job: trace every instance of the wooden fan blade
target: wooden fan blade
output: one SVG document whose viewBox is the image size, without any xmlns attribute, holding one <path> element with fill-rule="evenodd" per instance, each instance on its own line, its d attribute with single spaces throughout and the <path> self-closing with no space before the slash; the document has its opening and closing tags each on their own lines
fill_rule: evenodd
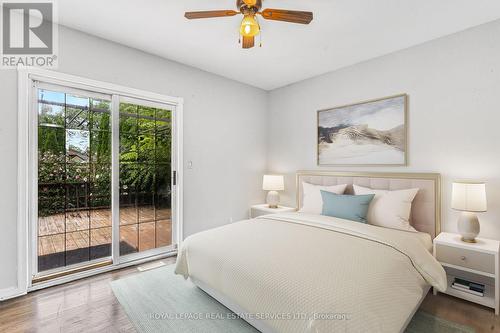
<svg viewBox="0 0 500 333">
<path fill-rule="evenodd" d="M 265 9 L 260 13 L 264 19 L 271 20 L 290 22 L 290 23 L 309 24 L 313 19 L 313 12 L 298 11 L 294 11 L 275 9 Z"/>
<path fill-rule="evenodd" d="M 201 19 L 206 18 L 225 17 L 234 16 L 238 14 L 239 14 L 239 12 L 232 10 L 218 10 L 214 11 L 206 11 L 186 12 L 184 16 L 188 19 Z"/>
<path fill-rule="evenodd" d="M 255 37 L 248 37 L 242 36 L 242 45 L 244 49 L 248 49 L 254 47 L 255 43 Z"/>
</svg>

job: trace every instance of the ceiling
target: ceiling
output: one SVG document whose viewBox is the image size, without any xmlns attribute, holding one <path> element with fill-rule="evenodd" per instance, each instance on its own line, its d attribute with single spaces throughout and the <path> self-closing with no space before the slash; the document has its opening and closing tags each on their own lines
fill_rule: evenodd
<svg viewBox="0 0 500 333">
<path fill-rule="evenodd" d="M 182 17 L 185 11 L 225 9 L 235 9 L 236 0 L 214 0 L 210 1 L 188 0 L 64 0 L 59 2 L 59 20 L 61 24 L 110 40 L 254 86 L 270 90 L 363 61 L 399 50 L 500 18 L 500 1 L 496 0 L 263 0 L 263 8 L 272 8 L 314 11 L 314 21 L 308 26 L 271 21 L 260 20 L 262 31 L 262 48 L 243 50 L 238 43 L 238 31 L 241 16 L 190 21 Z"/>
</svg>

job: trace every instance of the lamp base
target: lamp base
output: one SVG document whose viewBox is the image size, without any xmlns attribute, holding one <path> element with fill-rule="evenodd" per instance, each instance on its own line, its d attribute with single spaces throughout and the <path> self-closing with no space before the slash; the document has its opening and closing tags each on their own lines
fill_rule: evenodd
<svg viewBox="0 0 500 333">
<path fill-rule="evenodd" d="M 279 193 L 276 191 L 269 191 L 267 195 L 266 201 L 269 206 L 269 208 L 273 208 L 274 209 L 278 208 L 278 205 L 280 200 Z"/>
<path fill-rule="evenodd" d="M 474 239 L 466 239 L 463 237 L 462 236 L 461 241 L 468 243 L 476 243 L 478 242 Z"/>
<path fill-rule="evenodd" d="M 476 243 L 475 237 L 479 234 L 480 230 L 480 226 L 479 221 L 477 215 L 471 212 L 462 212 L 462 213 L 458 221 L 458 229 L 459 233 L 462 237 L 462 241 L 469 243 Z"/>
</svg>

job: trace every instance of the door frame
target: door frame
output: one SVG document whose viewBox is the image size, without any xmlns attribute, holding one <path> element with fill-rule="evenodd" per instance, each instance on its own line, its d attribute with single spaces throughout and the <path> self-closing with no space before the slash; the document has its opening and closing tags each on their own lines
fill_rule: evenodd
<svg viewBox="0 0 500 333">
<path fill-rule="evenodd" d="M 175 138 L 172 143 L 174 152 L 172 170 L 176 175 L 175 197 L 172 204 L 176 213 L 176 231 L 173 235 L 173 240 L 177 246 L 181 245 L 183 238 L 183 98 L 168 96 L 151 92 L 68 74 L 42 69 L 19 66 L 18 71 L 18 187 L 17 199 L 18 203 L 17 224 L 17 287 L 7 298 L 14 297 L 25 294 L 29 291 L 69 281 L 100 272 L 119 268 L 157 258 L 176 254 L 176 247 L 167 253 L 160 253 L 152 252 L 148 258 L 140 258 L 120 262 L 113 250 L 113 264 L 107 267 L 101 267 L 44 282 L 36 285 L 32 285 L 32 249 L 31 226 L 34 225 L 33 216 L 33 189 L 37 182 L 33 175 L 33 159 L 37 158 L 37 154 L 30 154 L 36 138 L 33 123 L 34 80 L 73 88 L 93 91 L 111 95 L 114 102 L 119 101 L 119 96 L 134 98 L 172 106 L 175 108 L 172 134 Z M 119 134 L 114 127 L 111 135 Z M 112 199 L 114 206 L 117 199 L 115 195 Z M 118 186 L 115 178 L 112 187 Z M 116 237 L 115 232 L 117 228 L 113 228 L 113 237 Z M 116 127 L 117 121 L 112 120 L 112 124 Z M 120 104 L 113 103 L 114 108 Z M 113 239 L 113 244 L 118 243 Z M 115 172 L 113 177 L 117 177 Z"/>
</svg>

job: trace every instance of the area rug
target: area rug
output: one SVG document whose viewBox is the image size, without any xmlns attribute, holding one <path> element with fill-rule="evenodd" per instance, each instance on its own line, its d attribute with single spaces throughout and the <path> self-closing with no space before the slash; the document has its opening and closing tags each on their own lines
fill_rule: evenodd
<svg viewBox="0 0 500 333">
<path fill-rule="evenodd" d="M 258 333 L 258 331 L 242 319 L 231 316 L 232 312 L 192 283 L 173 273 L 174 265 L 169 265 L 143 272 L 111 282 L 114 293 L 138 332 L 142 333 L 165 332 L 190 332 L 197 333 L 212 332 L 231 333 L 235 332 L 250 333 Z M 439 318 L 418 310 L 405 332 L 410 333 L 452 333 L 472 333 L 474 329 Z"/>
</svg>

